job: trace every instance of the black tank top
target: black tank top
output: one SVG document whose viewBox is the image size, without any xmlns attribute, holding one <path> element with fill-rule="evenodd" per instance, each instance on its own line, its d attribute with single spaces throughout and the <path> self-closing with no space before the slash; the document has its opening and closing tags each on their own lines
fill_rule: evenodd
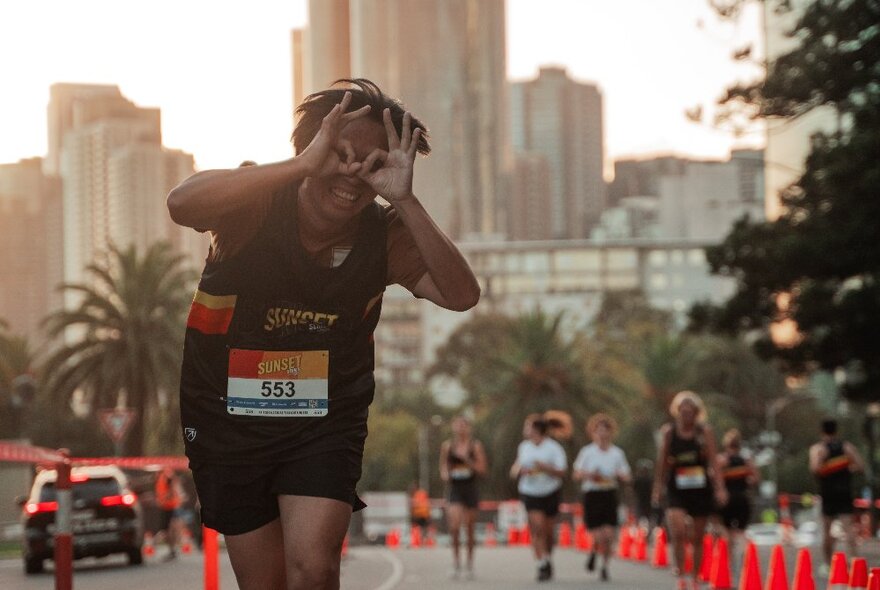
<svg viewBox="0 0 880 590">
<path fill-rule="evenodd" d="M 296 217 L 298 184 L 276 196 L 258 234 L 243 250 L 228 259 L 206 263 L 187 323 L 181 383 L 181 415 L 187 457 L 227 464 L 270 462 L 344 449 L 361 453 L 366 433 L 367 413 L 374 394 L 374 361 L 373 332 L 379 318 L 386 281 L 387 254 L 385 210 L 375 202 L 363 210 L 353 248 L 342 264 L 334 268 L 319 267 L 300 244 Z"/>
<path fill-rule="evenodd" d="M 682 438 L 677 433 L 677 429 L 673 423 L 671 427 L 671 437 L 669 451 L 669 485 L 677 490 L 696 489 L 706 489 L 708 485 L 707 463 L 704 446 L 702 427 L 697 426 L 693 438 Z"/>
<path fill-rule="evenodd" d="M 826 443 L 828 454 L 819 472 L 818 478 L 820 486 L 820 494 L 825 498 L 851 498 L 851 473 L 849 469 L 850 462 L 844 451 L 843 441 L 834 440 Z"/>
<path fill-rule="evenodd" d="M 727 491 L 731 494 L 745 494 L 748 490 L 748 481 L 749 469 L 744 458 L 740 454 L 728 455 L 728 462 L 723 471 L 723 475 Z"/>
<path fill-rule="evenodd" d="M 447 468 L 449 473 L 450 481 L 453 485 L 472 482 L 476 479 L 476 475 L 472 468 L 468 466 L 475 461 L 474 443 L 472 439 L 468 444 L 467 458 L 463 458 L 454 452 L 454 442 L 450 441 L 450 449 L 447 458 Z"/>
</svg>

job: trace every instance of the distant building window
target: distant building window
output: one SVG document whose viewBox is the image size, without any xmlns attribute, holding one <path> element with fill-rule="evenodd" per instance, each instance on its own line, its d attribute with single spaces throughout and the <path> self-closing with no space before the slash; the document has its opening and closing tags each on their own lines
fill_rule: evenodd
<svg viewBox="0 0 880 590">
<path fill-rule="evenodd" d="M 688 257 L 690 265 L 698 267 L 703 267 L 706 263 L 705 251 L 702 249 L 693 249 L 688 252 Z"/>
<path fill-rule="evenodd" d="M 655 250 L 650 252 L 649 257 L 649 262 L 651 266 L 665 266 L 668 262 L 668 252 L 661 250 Z"/>
<path fill-rule="evenodd" d="M 683 251 L 678 250 L 674 250 L 670 252 L 670 260 L 673 265 L 679 265 L 683 264 L 684 260 L 684 255 Z"/>
<path fill-rule="evenodd" d="M 658 273 L 654 273 L 651 277 L 651 288 L 661 290 L 666 289 L 668 285 L 668 280 L 665 274 Z"/>
</svg>

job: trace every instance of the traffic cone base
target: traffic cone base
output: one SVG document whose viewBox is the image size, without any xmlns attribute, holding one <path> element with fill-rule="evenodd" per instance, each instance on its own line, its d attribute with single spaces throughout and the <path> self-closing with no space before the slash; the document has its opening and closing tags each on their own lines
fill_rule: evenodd
<svg viewBox="0 0 880 590">
<path fill-rule="evenodd" d="M 666 533 L 662 527 L 658 527 L 656 531 L 651 563 L 652 567 L 657 568 L 663 568 L 668 567 L 669 563 L 668 556 L 668 551 Z"/>
<path fill-rule="evenodd" d="M 777 545 L 773 547 L 769 568 L 768 576 L 765 587 L 766 590 L 788 590 L 787 574 L 783 550 L 781 545 Z"/>
<path fill-rule="evenodd" d="M 761 578 L 759 568 L 759 564 L 756 546 L 753 542 L 749 542 L 746 548 L 739 583 L 738 590 L 761 590 Z"/>
<path fill-rule="evenodd" d="M 792 590 L 816 590 L 815 581 L 813 576 L 810 550 L 806 548 L 802 548 L 798 553 L 797 558 L 792 586 Z"/>
<path fill-rule="evenodd" d="M 849 589 L 866 589 L 868 586 L 868 572 L 867 563 L 865 558 L 858 557 L 853 560 L 851 572 L 849 580 Z"/>
<path fill-rule="evenodd" d="M 725 539 L 721 536 L 714 545 L 709 578 L 710 587 L 714 590 L 728 590 L 733 589 L 729 561 L 728 545 Z"/>
<path fill-rule="evenodd" d="M 843 552 L 835 552 L 832 557 L 831 568 L 828 583 L 829 590 L 846 589 L 849 584 L 849 578 L 846 557 Z"/>
</svg>

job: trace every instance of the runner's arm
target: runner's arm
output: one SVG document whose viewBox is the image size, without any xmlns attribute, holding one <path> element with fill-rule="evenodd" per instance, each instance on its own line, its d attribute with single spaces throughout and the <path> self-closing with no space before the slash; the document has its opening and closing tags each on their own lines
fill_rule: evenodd
<svg viewBox="0 0 880 590">
<path fill-rule="evenodd" d="M 667 465 L 670 441 L 670 436 L 671 430 L 669 425 L 664 425 L 661 430 L 661 441 L 658 449 L 654 481 L 652 488 L 652 504 L 659 505 L 662 487 L 662 482 L 666 480 L 668 465 Z"/>
<path fill-rule="evenodd" d="M 844 451 L 850 461 L 849 470 L 855 473 L 862 472 L 864 469 L 864 462 L 861 456 L 855 446 L 848 442 L 844 442 Z"/>
<path fill-rule="evenodd" d="M 439 465 L 441 480 L 445 482 L 449 481 L 448 462 L 448 458 L 450 446 L 449 441 L 444 441 L 441 445 L 439 457 Z"/>
<path fill-rule="evenodd" d="M 484 447 L 480 441 L 475 441 L 474 447 L 475 459 L 473 466 L 475 472 L 480 476 L 485 475 L 488 467 L 488 463 Z"/>
</svg>

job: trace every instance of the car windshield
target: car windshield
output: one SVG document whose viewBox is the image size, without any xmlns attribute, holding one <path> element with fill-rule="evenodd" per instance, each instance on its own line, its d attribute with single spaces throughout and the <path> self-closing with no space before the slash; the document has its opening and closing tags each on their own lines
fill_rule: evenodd
<svg viewBox="0 0 880 590">
<path fill-rule="evenodd" d="M 121 494 L 120 486 L 116 479 L 109 477 L 103 478 L 93 478 L 72 484 L 73 496 L 74 501 L 82 500 L 88 502 L 98 501 L 102 498 L 108 496 L 112 496 Z M 48 482 L 42 488 L 40 494 L 39 502 L 47 502 L 56 501 L 56 490 L 54 482 Z"/>
</svg>

